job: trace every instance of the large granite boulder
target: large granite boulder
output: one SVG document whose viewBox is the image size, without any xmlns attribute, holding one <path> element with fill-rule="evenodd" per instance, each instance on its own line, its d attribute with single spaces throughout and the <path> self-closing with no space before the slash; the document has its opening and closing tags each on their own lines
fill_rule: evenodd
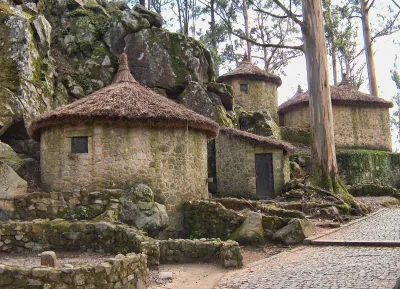
<svg viewBox="0 0 400 289">
<path fill-rule="evenodd" d="M 27 182 L 18 176 L 18 174 L 6 163 L 0 160 L 0 220 L 6 220 L 12 217 L 14 212 L 14 197 L 26 194 L 27 190 Z"/>
<path fill-rule="evenodd" d="M 302 243 L 304 239 L 310 236 L 316 232 L 314 223 L 308 220 L 304 219 L 292 219 L 288 224 L 288 225 L 277 231 L 273 236 L 273 240 L 281 242 L 287 245 L 297 244 Z"/>
<path fill-rule="evenodd" d="M 272 136 L 278 139 L 282 138 L 281 137 L 279 128 L 272 118 L 269 112 L 264 110 L 260 110 L 253 112 L 241 112 L 239 116 L 239 121 L 240 129 L 255 134 L 263 136 Z"/>
<path fill-rule="evenodd" d="M 0 141 L 0 162 L 4 163 L 11 167 L 14 171 L 18 171 L 22 169 L 24 165 L 24 161 L 18 157 L 18 156 L 14 150 L 8 145 Z"/>
<path fill-rule="evenodd" d="M 53 79 L 52 69 L 50 63 L 45 64 L 35 44 L 35 38 L 33 30 L 31 27 L 32 18 L 26 13 L 12 5 L 3 4 L 0 7 L 0 97 L 0 125 L 2 132 L 14 123 L 22 119 L 27 123 L 42 112 L 50 108 L 52 103 Z"/>
<path fill-rule="evenodd" d="M 213 73 L 212 62 L 210 53 L 197 41 L 182 34 L 169 32 L 163 29 L 154 27 L 150 29 L 144 29 L 134 34 L 130 34 L 125 38 L 126 46 L 125 50 L 128 55 L 129 62 L 129 66 L 135 79 L 146 86 L 162 88 L 167 92 L 168 96 L 172 97 L 177 95 L 184 90 L 191 80 L 203 84 L 207 84 L 215 77 Z"/>
<path fill-rule="evenodd" d="M 147 232 L 151 236 L 156 236 L 160 231 L 168 226 L 169 222 L 169 218 L 164 205 L 154 202 L 154 194 L 148 186 L 140 184 L 130 190 L 124 197 L 120 198 L 119 220 L 130 225 L 137 227 L 137 228 Z"/>
<path fill-rule="evenodd" d="M 255 212 L 249 210 L 246 214 L 246 218 L 242 225 L 238 229 L 230 238 L 237 241 L 241 244 L 258 244 L 264 242 L 264 233 L 263 224 L 262 220 L 263 214 Z"/>
<path fill-rule="evenodd" d="M 216 94 L 220 97 L 222 103 L 226 110 L 231 111 L 233 110 L 234 102 L 234 96 L 233 87 L 229 85 L 222 83 L 218 83 L 212 82 L 207 85 L 207 90 Z"/>
<path fill-rule="evenodd" d="M 177 100 L 180 103 L 194 111 L 215 121 L 222 125 L 228 126 L 232 125 L 231 121 L 227 116 L 226 112 L 223 106 L 220 98 L 214 93 L 206 91 L 203 86 L 196 82 L 190 82 L 186 89 L 179 96 Z"/>
</svg>

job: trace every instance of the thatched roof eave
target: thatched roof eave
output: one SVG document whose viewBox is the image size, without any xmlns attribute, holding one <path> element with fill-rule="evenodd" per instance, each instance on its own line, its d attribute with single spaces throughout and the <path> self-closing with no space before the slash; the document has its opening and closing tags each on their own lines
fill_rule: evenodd
<svg viewBox="0 0 400 289">
<path fill-rule="evenodd" d="M 220 127 L 220 134 L 224 134 L 253 144 L 259 146 L 269 148 L 281 149 L 290 155 L 296 148 L 291 144 L 287 142 L 278 140 L 268 137 L 261 136 L 244 131 L 236 129 L 224 127 Z"/>
</svg>

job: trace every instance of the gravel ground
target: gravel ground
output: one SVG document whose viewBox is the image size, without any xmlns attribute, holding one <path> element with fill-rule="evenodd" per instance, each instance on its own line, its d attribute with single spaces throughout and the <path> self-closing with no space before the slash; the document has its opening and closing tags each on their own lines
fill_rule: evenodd
<svg viewBox="0 0 400 289">
<path fill-rule="evenodd" d="M 398 204 L 399 202 L 396 198 L 389 196 L 373 197 L 367 196 L 363 196 L 365 197 L 356 197 L 356 199 L 360 201 L 372 209 L 373 212 L 377 211 L 382 208 L 386 207 L 388 204 L 395 205 L 393 204 Z"/>
<path fill-rule="evenodd" d="M 375 215 L 343 228 L 331 234 L 318 238 L 318 240 L 353 241 L 400 241 L 400 209 L 385 209 Z"/>
<path fill-rule="evenodd" d="M 216 288 L 221 289 L 257 289 L 280 288 L 313 289 L 334 288 L 375 289 L 393 288 L 396 281 L 400 276 L 400 248 L 368 247 L 305 247 L 285 252 L 257 262 L 238 272 L 234 272 L 225 276 Z"/>
<path fill-rule="evenodd" d="M 72 252 L 68 251 L 56 251 L 59 266 L 66 264 L 76 265 L 99 264 L 103 262 L 109 258 L 115 257 L 115 255 L 106 254 L 75 251 Z M 0 263 L 2 264 L 16 266 L 22 266 L 31 268 L 34 267 L 41 267 L 39 255 L 38 257 L 39 252 L 7 253 L 2 252 L 0 255 Z"/>
</svg>

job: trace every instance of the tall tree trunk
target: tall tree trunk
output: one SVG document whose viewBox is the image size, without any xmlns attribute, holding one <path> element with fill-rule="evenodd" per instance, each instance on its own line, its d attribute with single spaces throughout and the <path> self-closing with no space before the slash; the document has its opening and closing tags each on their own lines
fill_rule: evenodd
<svg viewBox="0 0 400 289">
<path fill-rule="evenodd" d="M 373 95 L 378 97 L 378 87 L 376 77 L 375 65 L 370 30 L 369 13 L 368 4 L 368 0 L 361 0 L 361 15 L 363 32 L 366 60 L 368 73 L 369 85 L 370 93 Z"/>
<path fill-rule="evenodd" d="M 245 23 L 245 34 L 246 38 L 248 38 L 250 37 L 249 28 L 248 9 L 247 4 L 247 0 L 243 0 L 243 12 Z M 252 56 L 251 49 L 251 44 L 249 41 L 245 41 L 247 42 L 247 52 L 248 58 L 251 63 L 252 60 L 251 54 Z"/>
<path fill-rule="evenodd" d="M 210 26 L 211 34 L 210 32 L 211 40 L 211 46 L 214 57 L 214 61 L 216 76 L 219 76 L 219 69 L 218 56 L 218 52 L 216 32 L 216 28 L 215 11 L 215 0 L 210 0 L 210 18 L 211 16 Z"/>
<path fill-rule="evenodd" d="M 334 84 L 336 87 L 338 84 L 337 66 L 337 64 L 336 47 L 335 47 L 332 42 L 331 54 L 332 60 L 332 68 Z"/>
<path fill-rule="evenodd" d="M 311 141 L 311 182 L 315 185 L 323 188 L 334 193 L 344 202 L 350 205 L 356 213 L 361 214 L 365 213 L 365 208 L 356 201 L 348 192 L 341 182 L 338 172 L 334 139 L 333 118 L 328 70 L 327 51 L 324 30 L 321 0 L 303 0 L 303 21 L 302 30 L 307 69 L 309 94 Z"/>
<path fill-rule="evenodd" d="M 333 118 L 328 71 L 327 53 L 324 32 L 322 9 L 321 0 L 303 0 L 303 14 L 304 24 L 302 28 L 308 76 L 308 83 L 310 99 L 310 121 L 312 138 L 311 149 L 311 161 L 313 173 L 313 179 L 316 185 L 332 190 L 333 184 L 338 178 L 338 173 L 334 140 L 333 122 Z"/>
</svg>

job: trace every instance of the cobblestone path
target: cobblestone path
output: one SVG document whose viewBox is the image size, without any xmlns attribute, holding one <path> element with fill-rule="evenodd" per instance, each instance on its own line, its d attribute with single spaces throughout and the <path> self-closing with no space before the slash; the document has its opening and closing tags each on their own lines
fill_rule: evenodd
<svg viewBox="0 0 400 289">
<path fill-rule="evenodd" d="M 400 275 L 400 247 L 325 246 L 327 247 L 309 246 L 285 252 L 257 262 L 242 270 L 229 274 L 222 279 L 216 288 L 223 289 L 278 289 L 282 288 L 289 289 L 313 288 L 320 289 L 326 288 L 361 289 L 392 289 Z M 400 210 L 385 210 L 371 217 L 344 228 L 343 231 L 348 241 L 357 240 L 399 240 Z M 330 240 L 332 236 L 338 240 L 344 238 L 340 230 L 325 237 Z"/>
<path fill-rule="evenodd" d="M 400 209 L 385 209 L 375 215 L 349 226 L 343 228 L 333 233 L 317 239 L 319 240 L 350 241 L 400 241 Z"/>
</svg>

